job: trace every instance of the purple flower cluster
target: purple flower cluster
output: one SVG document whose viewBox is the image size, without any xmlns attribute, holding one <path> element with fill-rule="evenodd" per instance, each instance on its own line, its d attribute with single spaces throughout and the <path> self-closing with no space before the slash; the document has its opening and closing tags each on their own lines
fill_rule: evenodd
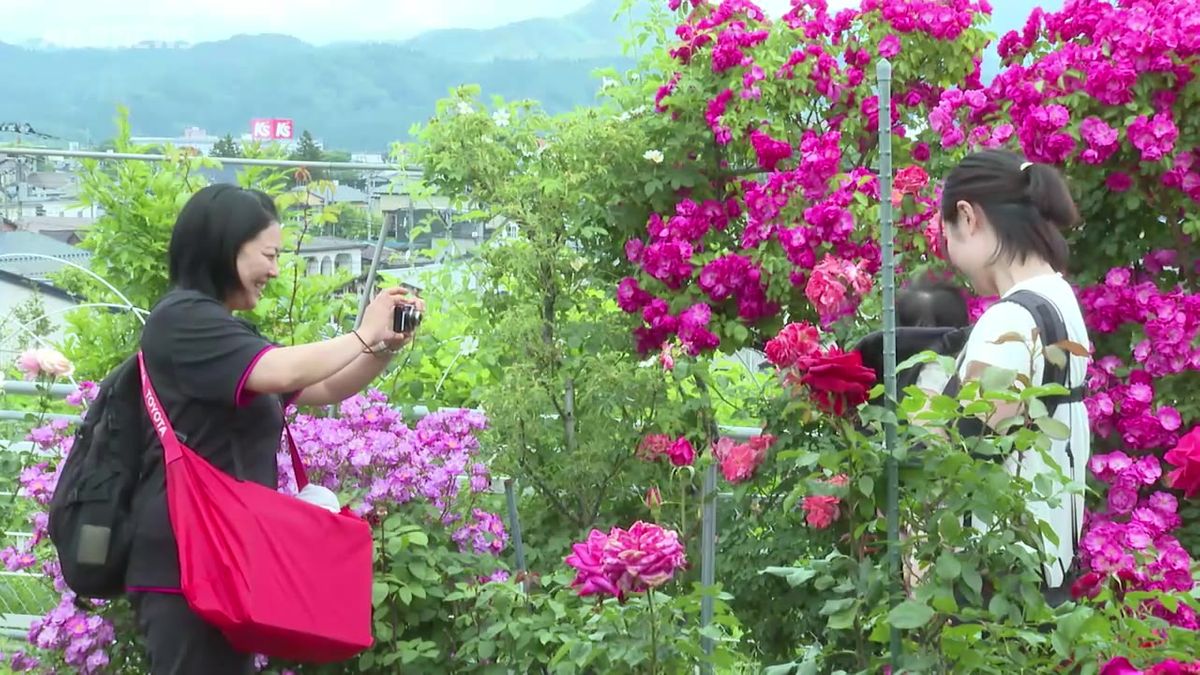
<svg viewBox="0 0 1200 675">
<path fill-rule="evenodd" d="M 1123 589 L 1186 593 L 1194 587 L 1191 571 L 1192 559 L 1171 532 L 1181 524 L 1176 497 L 1169 493 L 1156 490 L 1143 497 L 1142 492 L 1157 484 L 1163 475 L 1160 460 L 1154 456 L 1131 457 L 1120 450 L 1109 454 L 1093 456 L 1089 464 L 1092 473 L 1109 486 L 1106 513 L 1091 513 L 1088 517 L 1088 528 L 1080 542 L 1081 559 L 1091 570 L 1074 590 L 1077 596 L 1094 595 L 1099 584 L 1110 578 L 1120 580 Z M 1180 604 L 1177 611 L 1170 612 L 1155 603 L 1152 608 L 1155 614 L 1178 626 L 1195 630 L 1200 628 L 1200 620 L 1188 605 Z"/>
<path fill-rule="evenodd" d="M 1158 377 L 1200 368 L 1200 349 L 1193 344 L 1200 329 L 1200 294 L 1189 294 L 1178 288 L 1165 291 L 1159 289 L 1150 276 L 1136 277 L 1130 268 L 1114 268 L 1107 273 L 1104 283 L 1081 291 L 1080 300 L 1086 309 L 1090 330 L 1108 334 L 1129 323 L 1136 323 L 1144 328 L 1144 338 L 1134 346 L 1133 357 L 1150 375 Z"/>
<path fill-rule="evenodd" d="M 63 595 L 58 606 L 46 616 L 36 620 L 31 624 L 28 637 L 30 643 L 42 650 L 62 652 L 65 663 L 84 675 L 101 672 L 110 661 L 106 649 L 115 639 L 113 625 L 99 615 L 86 613 L 75 605 L 73 596 L 69 593 Z"/>
<path fill-rule="evenodd" d="M 488 489 L 491 474 L 480 460 L 477 433 L 486 427 L 486 418 L 476 411 L 453 410 L 431 413 L 412 427 L 405 424 L 399 412 L 388 405 L 385 395 L 374 390 L 343 401 L 337 417 L 296 416 L 291 430 L 312 482 L 335 491 L 357 488 L 362 492 L 353 509 L 359 514 L 384 514 L 412 501 L 428 502 L 437 510 L 443 523 L 456 526 L 453 536 L 463 549 L 471 548 L 480 553 L 500 553 L 507 543 L 507 534 L 499 517 L 468 505 L 470 496 Z M 281 490 L 294 494 L 297 488 L 286 449 L 282 448 L 278 461 Z"/>
</svg>

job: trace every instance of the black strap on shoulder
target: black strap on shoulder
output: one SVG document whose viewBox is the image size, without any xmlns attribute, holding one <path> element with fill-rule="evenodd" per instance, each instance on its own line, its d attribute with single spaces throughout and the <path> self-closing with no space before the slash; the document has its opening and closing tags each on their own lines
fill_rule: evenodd
<svg viewBox="0 0 1200 675">
<path fill-rule="evenodd" d="M 1050 416 L 1054 415 L 1059 405 L 1082 402 L 1086 395 L 1086 389 L 1082 384 L 1074 387 L 1070 385 L 1070 358 L 1061 367 L 1045 357 L 1046 348 L 1070 339 L 1065 322 L 1058 309 L 1048 298 L 1034 291 L 1022 289 L 1005 296 L 1001 301 L 1014 303 L 1026 309 L 1034 320 L 1043 351 L 1043 384 L 1060 384 L 1069 390 L 1067 394 L 1040 397 Z M 1079 536 L 1078 531 L 1078 519 L 1072 498 L 1071 512 L 1072 561 L 1070 569 L 1064 569 L 1064 585 L 1069 585 L 1071 572 L 1078 569 Z M 983 433 L 981 420 L 973 419 L 960 421 L 959 429 L 963 434 Z M 961 389 L 961 382 L 956 371 L 942 393 L 951 396 L 957 396 Z M 1071 475 L 1075 473 L 1075 458 L 1068 438 L 1065 448 Z M 967 514 L 963 524 L 970 528 L 972 514 Z"/>
<path fill-rule="evenodd" d="M 1055 305 L 1043 295 L 1029 290 L 1019 290 L 1005 297 L 1001 302 L 1011 302 L 1025 308 L 1033 316 L 1044 351 L 1049 347 L 1067 341 L 1069 337 L 1064 320 Z M 1052 417 L 1059 405 L 1080 402 L 1084 400 L 1086 394 L 1084 386 L 1071 387 L 1069 383 L 1069 370 L 1070 362 L 1069 358 L 1060 366 L 1045 358 L 1042 382 L 1046 384 L 1061 384 L 1069 390 L 1066 395 L 1044 396 L 1041 400 L 1047 407 L 1049 413 Z"/>
</svg>

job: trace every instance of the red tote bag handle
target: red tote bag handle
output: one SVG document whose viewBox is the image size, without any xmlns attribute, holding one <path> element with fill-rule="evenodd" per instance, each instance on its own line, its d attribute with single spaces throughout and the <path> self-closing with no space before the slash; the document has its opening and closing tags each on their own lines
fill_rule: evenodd
<svg viewBox="0 0 1200 675">
<path fill-rule="evenodd" d="M 166 464 L 171 464 L 182 457 L 181 444 L 157 395 L 150 381 L 143 354 L 140 350 L 137 354 L 141 378 L 143 402 L 149 418 L 163 446 Z M 302 489 L 309 484 L 307 473 L 285 418 L 283 427 L 290 453 L 298 489 Z"/>
</svg>

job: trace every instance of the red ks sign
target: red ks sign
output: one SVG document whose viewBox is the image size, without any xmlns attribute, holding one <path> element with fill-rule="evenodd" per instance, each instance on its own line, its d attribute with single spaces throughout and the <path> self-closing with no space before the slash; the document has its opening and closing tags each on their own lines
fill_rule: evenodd
<svg viewBox="0 0 1200 675">
<path fill-rule="evenodd" d="M 291 140 L 293 136 L 293 120 L 277 118 L 257 118 L 251 120 L 251 135 L 253 140 Z"/>
</svg>

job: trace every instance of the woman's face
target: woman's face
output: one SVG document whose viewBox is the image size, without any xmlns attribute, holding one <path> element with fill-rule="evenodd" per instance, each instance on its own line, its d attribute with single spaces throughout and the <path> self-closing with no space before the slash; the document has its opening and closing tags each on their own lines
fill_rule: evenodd
<svg viewBox="0 0 1200 675">
<path fill-rule="evenodd" d="M 260 232 L 257 236 L 243 244 L 237 255 L 236 264 L 237 273 L 241 287 L 228 295 L 227 304 L 234 310 L 251 310 L 256 306 L 268 281 L 278 276 L 278 258 L 282 244 L 282 231 L 278 222 L 272 222 L 269 226 Z"/>
<path fill-rule="evenodd" d="M 996 285 L 991 273 L 992 264 L 997 246 L 996 235 L 981 208 L 964 201 L 959 201 L 956 206 L 954 222 L 945 223 L 943 227 L 946 245 L 946 252 L 951 264 L 969 279 L 976 293 L 980 295 L 993 295 L 997 293 Z"/>
</svg>

